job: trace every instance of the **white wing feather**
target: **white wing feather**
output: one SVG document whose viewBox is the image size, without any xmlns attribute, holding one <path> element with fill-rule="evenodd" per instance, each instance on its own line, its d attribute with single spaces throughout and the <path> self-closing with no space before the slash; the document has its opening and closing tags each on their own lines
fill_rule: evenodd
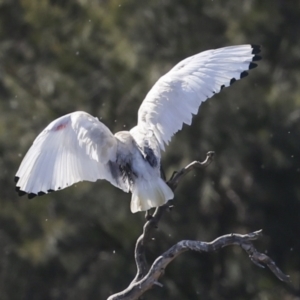
<svg viewBox="0 0 300 300">
<path fill-rule="evenodd" d="M 17 189 L 21 194 L 28 193 L 30 197 L 65 188 L 77 182 L 85 180 L 90 181 L 95 181 L 98 179 L 105 179 L 118 186 L 111 174 L 107 162 L 116 160 L 116 148 L 117 142 L 115 138 L 108 128 L 96 118 L 84 112 L 75 112 L 57 119 L 48 125 L 40 134 L 36 139 L 24 158 L 16 175 L 17 185 Z"/>
<path fill-rule="evenodd" d="M 235 81 L 247 75 L 246 71 L 256 66 L 252 61 L 261 59 L 256 54 L 260 52 L 260 46 L 244 45 L 239 46 L 232 46 L 203 52 L 185 59 L 179 63 L 166 74 L 160 78 L 149 92 L 140 107 L 138 114 L 138 130 L 145 133 L 152 131 L 160 145 L 160 149 L 164 150 L 164 144 L 168 144 L 174 134 L 182 128 L 183 123 L 190 125 L 192 120 L 192 115 L 197 114 L 200 104 L 220 91 L 223 87 L 227 87 Z"/>
</svg>

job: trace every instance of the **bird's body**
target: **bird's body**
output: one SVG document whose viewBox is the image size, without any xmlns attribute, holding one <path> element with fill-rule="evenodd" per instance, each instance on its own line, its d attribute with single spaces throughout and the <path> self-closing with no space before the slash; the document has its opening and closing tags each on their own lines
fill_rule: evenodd
<svg viewBox="0 0 300 300">
<path fill-rule="evenodd" d="M 145 98 L 138 112 L 138 124 L 129 131 L 122 131 L 113 135 L 109 129 L 96 118 L 84 112 L 75 112 L 57 119 L 48 125 L 36 139 L 24 158 L 16 175 L 17 189 L 20 195 L 28 193 L 30 197 L 41 195 L 64 188 L 83 180 L 94 181 L 101 179 L 105 179 L 124 191 L 132 193 L 131 212 L 143 211 L 162 205 L 175 196 L 172 191 L 161 177 L 161 151 L 175 133 L 182 128 L 183 123 L 191 125 L 192 115 L 197 113 L 201 103 L 235 81 L 247 75 L 247 70 L 256 66 L 252 61 L 260 59 L 256 54 L 260 51 L 259 46 L 243 45 L 228 47 L 206 51 L 186 59 L 179 63 L 168 73 L 160 78 Z"/>
<path fill-rule="evenodd" d="M 141 140 L 139 137 L 139 133 L 133 129 L 130 132 L 126 131 L 122 131 L 115 134 L 117 141 L 116 161 L 109 161 L 109 165 L 111 173 L 118 186 L 124 190 L 132 192 L 131 211 L 142 211 L 150 209 L 150 208 L 162 205 L 168 200 L 173 198 L 173 192 L 164 181 L 160 178 L 160 148 L 152 134 L 152 142 L 150 138 Z"/>
</svg>

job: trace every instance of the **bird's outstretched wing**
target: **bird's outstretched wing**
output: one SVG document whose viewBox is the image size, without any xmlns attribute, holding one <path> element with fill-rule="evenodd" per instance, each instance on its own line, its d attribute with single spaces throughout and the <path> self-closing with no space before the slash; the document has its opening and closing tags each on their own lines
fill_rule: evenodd
<svg viewBox="0 0 300 300">
<path fill-rule="evenodd" d="M 185 59 L 179 63 L 172 69 L 158 80 L 147 95 L 139 109 L 137 126 L 140 132 L 146 133 L 152 131 L 159 143 L 162 150 L 164 150 L 164 144 L 168 144 L 174 134 L 182 128 L 183 123 L 190 125 L 192 120 L 192 115 L 197 114 L 200 104 L 222 90 L 222 88 L 227 87 L 236 81 L 248 75 L 247 70 L 251 69 L 257 66 L 253 61 L 259 60 L 260 56 L 256 55 L 260 52 L 260 46 L 252 45 L 240 45 L 205 51 Z"/>
<path fill-rule="evenodd" d="M 117 141 L 109 129 L 96 118 L 84 112 L 75 112 L 59 118 L 50 123 L 40 134 L 36 139 L 24 158 L 16 175 L 16 188 L 20 195 L 28 193 L 30 199 L 36 195 L 42 195 L 49 192 L 65 188 L 77 182 L 85 180 L 90 181 L 95 181 L 98 179 L 105 179 L 118 186 L 116 182 L 112 177 L 108 163 L 116 160 L 116 147 Z"/>
</svg>

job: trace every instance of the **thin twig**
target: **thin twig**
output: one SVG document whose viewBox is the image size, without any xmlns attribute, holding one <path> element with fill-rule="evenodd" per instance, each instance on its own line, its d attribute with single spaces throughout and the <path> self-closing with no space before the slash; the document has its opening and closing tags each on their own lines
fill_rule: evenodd
<svg viewBox="0 0 300 300">
<path fill-rule="evenodd" d="M 178 185 L 181 179 L 188 173 L 192 170 L 198 168 L 204 168 L 208 166 L 213 160 L 214 156 L 215 153 L 213 151 L 209 151 L 207 154 L 206 158 L 203 162 L 195 161 L 191 163 L 182 169 L 178 172 L 174 172 L 170 180 L 167 182 L 168 184 L 171 188 L 174 191 Z"/>
</svg>

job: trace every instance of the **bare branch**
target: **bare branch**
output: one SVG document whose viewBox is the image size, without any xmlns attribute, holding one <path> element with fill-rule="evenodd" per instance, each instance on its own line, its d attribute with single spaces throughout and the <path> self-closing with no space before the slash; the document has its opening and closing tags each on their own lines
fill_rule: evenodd
<svg viewBox="0 0 300 300">
<path fill-rule="evenodd" d="M 147 221 L 143 228 L 143 233 L 138 239 L 136 243 L 135 252 L 135 259 L 137 267 L 137 273 L 131 284 L 141 280 L 147 273 L 149 269 L 146 259 L 145 254 L 145 246 L 150 239 L 150 234 L 152 230 L 158 227 L 158 224 L 164 213 L 171 208 L 171 200 L 165 204 L 161 206 L 156 208 L 154 214 L 152 215 L 147 211 L 146 217 Z M 204 168 L 209 165 L 212 161 L 214 156 L 214 151 L 207 152 L 206 158 L 203 162 L 195 161 L 191 163 L 187 166 L 178 172 L 174 172 L 171 178 L 167 183 L 171 188 L 174 191 L 178 185 L 181 179 L 189 172 L 193 169 L 198 168 Z"/>
<path fill-rule="evenodd" d="M 220 237 L 211 242 L 206 242 L 186 240 L 180 241 L 163 254 L 157 258 L 149 270 L 145 254 L 146 245 L 150 238 L 150 234 L 153 229 L 158 227 L 158 224 L 164 213 L 171 208 L 171 200 L 168 203 L 155 209 L 153 216 L 148 212 L 146 216 L 147 221 L 144 226 L 142 235 L 138 238 L 135 249 L 135 259 L 137 267 L 137 273 L 135 277 L 128 287 L 123 291 L 109 297 L 108 300 L 132 300 L 137 299 L 148 290 L 155 285 L 163 286 L 158 281 L 159 277 L 163 274 L 164 270 L 170 262 L 182 253 L 189 250 L 201 252 L 211 252 L 230 245 L 237 245 L 247 252 L 252 262 L 260 267 L 268 266 L 275 276 L 282 281 L 289 282 L 289 276 L 285 275 L 276 265 L 272 259 L 266 255 L 257 251 L 251 242 L 257 239 L 261 234 L 262 230 L 243 235 L 237 234 L 229 234 Z M 176 189 L 179 183 L 185 175 L 195 168 L 203 168 L 209 165 L 213 161 L 214 152 L 208 152 L 204 162 L 194 161 L 178 172 L 174 172 L 170 180 L 167 182 L 173 191 Z"/>
<path fill-rule="evenodd" d="M 182 169 L 178 172 L 174 172 L 170 180 L 167 182 L 168 184 L 171 188 L 174 191 L 178 185 L 181 179 L 188 173 L 192 170 L 198 168 L 204 168 L 208 166 L 213 160 L 214 156 L 215 153 L 213 151 L 209 151 L 207 154 L 206 158 L 203 162 L 195 161 L 191 163 Z"/>
<path fill-rule="evenodd" d="M 251 242 L 261 236 L 262 230 L 258 231 L 243 235 L 237 234 L 229 234 L 220 237 L 211 242 L 207 242 L 184 240 L 179 242 L 173 246 L 167 251 L 156 259 L 152 265 L 149 271 L 143 279 L 132 284 L 125 290 L 108 298 L 108 300 L 132 300 L 137 299 L 154 285 L 158 285 L 158 279 L 163 273 L 168 264 L 178 256 L 184 252 L 189 250 L 201 252 L 212 252 L 227 246 L 233 245 L 237 245 L 243 248 L 248 253 L 251 260 L 260 266 L 263 264 L 267 265 L 275 275 L 282 281 L 289 282 L 289 276 L 285 275 L 268 256 L 257 251 Z"/>
</svg>

